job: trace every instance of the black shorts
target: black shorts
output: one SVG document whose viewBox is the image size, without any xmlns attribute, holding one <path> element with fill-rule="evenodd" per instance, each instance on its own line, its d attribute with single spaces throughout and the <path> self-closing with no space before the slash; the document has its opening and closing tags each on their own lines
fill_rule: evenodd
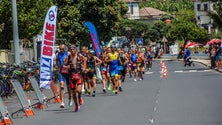
<svg viewBox="0 0 222 125">
<path fill-rule="evenodd" d="M 122 69 L 124 70 L 120 70 L 121 75 L 124 76 L 126 75 L 126 68 Z"/>
<path fill-rule="evenodd" d="M 88 72 L 87 74 L 89 79 L 91 79 L 96 76 L 96 73 L 94 72 Z"/>
</svg>

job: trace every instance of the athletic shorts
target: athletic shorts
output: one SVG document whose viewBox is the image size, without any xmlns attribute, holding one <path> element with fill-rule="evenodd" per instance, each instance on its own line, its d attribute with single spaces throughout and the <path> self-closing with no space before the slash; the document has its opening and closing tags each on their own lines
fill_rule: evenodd
<svg viewBox="0 0 222 125">
<path fill-rule="evenodd" d="M 110 77 L 118 76 L 119 74 L 118 66 L 116 69 L 111 71 L 110 69 Z"/>
<path fill-rule="evenodd" d="M 138 66 L 137 63 L 133 63 L 131 66 L 131 70 L 134 71 L 136 69 L 137 69 Z"/>
<path fill-rule="evenodd" d="M 101 67 L 101 75 L 106 75 L 107 73 L 107 67 Z"/>
<path fill-rule="evenodd" d="M 215 57 L 215 61 L 219 61 L 219 56 L 217 54 Z"/>
<path fill-rule="evenodd" d="M 138 67 L 141 68 L 144 66 L 144 62 L 138 62 Z"/>
<path fill-rule="evenodd" d="M 124 69 L 120 71 L 120 72 L 122 76 L 126 76 L 126 68 L 124 68 Z"/>
<path fill-rule="evenodd" d="M 75 90 L 78 85 L 82 85 L 82 79 L 75 80 L 71 80 L 70 78 L 70 88 L 73 90 Z"/>
<path fill-rule="evenodd" d="M 69 74 L 64 74 L 58 73 L 59 82 L 62 83 L 60 82 L 65 82 L 68 87 L 69 85 Z"/>
</svg>

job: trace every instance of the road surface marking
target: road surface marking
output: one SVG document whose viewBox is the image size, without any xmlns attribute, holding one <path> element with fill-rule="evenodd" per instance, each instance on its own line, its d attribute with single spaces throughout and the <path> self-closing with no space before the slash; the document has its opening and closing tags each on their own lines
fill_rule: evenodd
<svg viewBox="0 0 222 125">
<path fill-rule="evenodd" d="M 154 112 L 158 111 L 157 110 L 156 106 L 155 108 L 154 106 Z"/>
<path fill-rule="evenodd" d="M 189 70 L 189 72 L 197 72 L 197 70 Z"/>
<path fill-rule="evenodd" d="M 152 125 L 154 123 L 154 119 L 151 119 L 149 120 Z"/>
<path fill-rule="evenodd" d="M 145 74 L 153 74 L 153 72 L 145 72 Z"/>
<path fill-rule="evenodd" d="M 181 70 L 177 71 L 173 71 L 176 72 L 184 72 Z"/>
<path fill-rule="evenodd" d="M 173 72 L 178 73 L 189 73 L 202 72 L 210 72 L 215 70 L 177 70 Z"/>
</svg>

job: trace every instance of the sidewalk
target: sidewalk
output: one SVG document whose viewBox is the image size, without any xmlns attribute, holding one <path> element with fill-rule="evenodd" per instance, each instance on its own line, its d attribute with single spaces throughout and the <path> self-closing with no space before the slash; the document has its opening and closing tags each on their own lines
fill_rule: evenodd
<svg viewBox="0 0 222 125">
<path fill-rule="evenodd" d="M 203 60 L 197 59 L 192 61 L 200 63 L 203 65 L 209 68 L 211 68 L 211 63 L 209 59 L 205 60 Z M 219 72 L 222 73 L 222 69 L 221 68 L 219 69 L 212 69 Z"/>
<path fill-rule="evenodd" d="M 197 63 L 199 63 L 209 68 L 211 68 L 211 64 L 210 60 L 207 56 L 204 56 L 200 57 L 193 57 L 192 60 Z M 175 61 L 183 61 L 183 59 L 177 59 L 176 56 L 164 56 L 160 59 L 156 59 L 159 60 Z M 217 69 L 219 70 L 213 69 L 214 70 L 219 72 L 222 73 L 222 69 Z"/>
</svg>

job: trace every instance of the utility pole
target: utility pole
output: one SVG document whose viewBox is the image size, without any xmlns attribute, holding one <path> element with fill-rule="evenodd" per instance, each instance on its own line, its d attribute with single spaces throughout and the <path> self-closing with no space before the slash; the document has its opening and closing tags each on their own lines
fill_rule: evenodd
<svg viewBox="0 0 222 125">
<path fill-rule="evenodd" d="M 20 65 L 20 51 L 19 42 L 18 27 L 17 12 L 16 0 L 11 0 L 12 4 L 12 10 L 13 24 L 13 35 L 14 49 L 15 63 L 19 65 Z"/>
</svg>

